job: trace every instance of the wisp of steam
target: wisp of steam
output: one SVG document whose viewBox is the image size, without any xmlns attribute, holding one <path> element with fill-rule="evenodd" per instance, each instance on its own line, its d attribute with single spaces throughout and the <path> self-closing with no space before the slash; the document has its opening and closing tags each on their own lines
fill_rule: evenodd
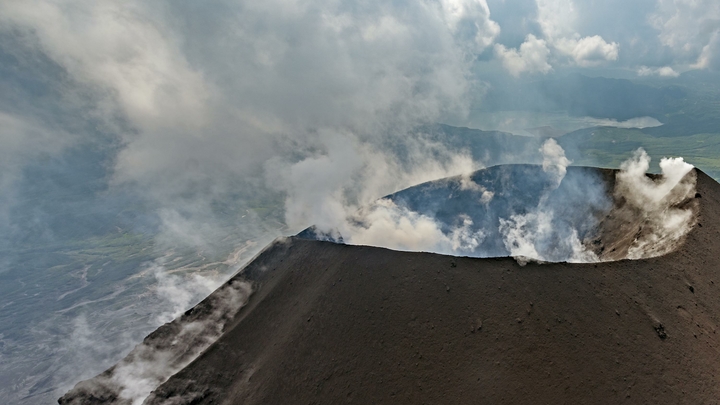
<svg viewBox="0 0 720 405">
<path fill-rule="evenodd" d="M 244 306 L 253 290 L 249 282 L 234 279 L 219 288 L 204 301 L 171 322 L 166 324 L 150 335 L 117 364 L 95 378 L 81 382 L 75 388 L 75 392 L 84 392 L 86 396 L 104 402 L 132 405 L 141 405 L 152 391 L 174 374 L 185 367 L 216 340 L 220 336 L 227 321 L 231 320 L 240 308 Z"/>
<path fill-rule="evenodd" d="M 510 165 L 487 168 L 472 173 L 426 183 L 392 194 L 354 212 L 349 213 L 337 209 L 341 214 L 311 230 L 316 238 L 335 240 L 350 244 L 380 246 L 398 250 L 435 252 L 444 254 L 480 257 L 513 256 L 523 263 L 529 260 L 578 263 L 654 257 L 668 253 L 675 249 L 695 223 L 696 209 L 695 204 L 683 204 L 694 196 L 696 179 L 693 167 L 681 158 L 663 158 L 660 162 L 661 175 L 647 175 L 650 158 L 643 149 L 638 149 L 631 158 L 623 163 L 619 171 L 569 166 L 571 162 L 554 139 L 547 139 L 538 151 L 542 156 L 542 165 Z"/>
</svg>

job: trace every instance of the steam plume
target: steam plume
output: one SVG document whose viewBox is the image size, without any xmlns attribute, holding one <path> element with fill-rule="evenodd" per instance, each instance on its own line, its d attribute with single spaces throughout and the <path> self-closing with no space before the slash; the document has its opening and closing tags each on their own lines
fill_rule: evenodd
<svg viewBox="0 0 720 405">
<path fill-rule="evenodd" d="M 522 169 L 507 180 L 502 170 L 478 184 L 478 172 L 472 174 L 468 169 L 473 165 L 445 166 L 445 170 L 463 170 L 459 176 L 435 183 L 430 183 L 363 205 L 347 204 L 346 193 L 339 187 L 330 199 L 313 194 L 318 200 L 318 215 L 324 216 L 318 227 L 321 231 L 347 243 L 381 246 L 401 250 L 428 251 L 446 254 L 486 257 L 509 255 L 524 263 L 528 260 L 580 262 L 594 262 L 627 258 L 637 259 L 665 254 L 672 251 L 694 225 L 695 207 L 686 203 L 693 196 L 695 182 L 692 167 L 680 158 L 663 158 L 660 164 L 662 174 L 653 179 L 645 174 L 649 168 L 649 158 L 643 150 L 636 151 L 633 157 L 621 165 L 614 188 L 595 171 L 577 169 L 568 179 L 568 167 L 571 163 L 555 139 L 547 139 L 540 148 L 542 176 L 531 170 Z M 496 240 L 501 240 L 504 251 L 497 249 Z M 503 187 L 516 187 L 515 193 Z"/>
<path fill-rule="evenodd" d="M 104 373 L 94 379 L 81 382 L 75 387 L 75 391 L 84 392 L 86 396 L 93 397 L 130 405 L 140 405 L 154 389 L 188 364 L 219 337 L 225 325 L 246 302 L 252 290 L 250 284 L 243 281 L 235 280 L 224 285 L 202 303 L 172 322 L 167 324 L 151 335 L 138 345 L 120 362 Z"/>
<path fill-rule="evenodd" d="M 696 221 L 692 206 L 681 206 L 680 204 L 694 196 L 695 192 L 696 177 L 692 165 L 684 162 L 683 158 L 662 158 L 660 162 L 661 174 L 659 178 L 653 179 L 644 175 L 649 168 L 650 158 L 643 149 L 638 149 L 631 159 L 623 163 L 617 177 L 616 198 L 625 198 L 628 204 L 643 220 L 643 224 L 628 251 L 628 259 L 659 256 L 672 251 L 692 227 Z"/>
</svg>

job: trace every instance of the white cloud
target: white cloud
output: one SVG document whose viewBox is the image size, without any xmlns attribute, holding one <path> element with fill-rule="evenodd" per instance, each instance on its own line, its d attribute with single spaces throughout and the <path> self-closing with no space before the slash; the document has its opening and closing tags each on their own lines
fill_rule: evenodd
<svg viewBox="0 0 720 405">
<path fill-rule="evenodd" d="M 718 55 L 719 47 L 713 44 L 717 41 L 717 37 L 720 30 L 720 2 L 713 0 L 657 0 L 656 9 L 648 18 L 654 28 L 658 30 L 658 38 L 663 45 L 671 49 L 676 58 L 680 61 L 694 62 L 695 68 L 706 68 L 711 67 L 710 60 Z"/>
<path fill-rule="evenodd" d="M 561 54 L 570 56 L 577 65 L 584 67 L 594 66 L 607 61 L 614 61 L 618 59 L 618 43 L 613 42 L 609 43 L 600 36 L 596 35 L 582 37 L 577 31 L 577 13 L 573 0 L 536 0 L 538 11 L 537 20 L 549 44 Z"/>
<path fill-rule="evenodd" d="M 654 27 L 660 31 L 658 35 L 663 44 L 677 51 L 686 52 L 698 52 L 720 26 L 720 3 L 713 0 L 657 0 L 657 7 L 654 13 L 650 15 L 650 20 Z"/>
<path fill-rule="evenodd" d="M 530 33 L 524 42 L 520 45 L 519 49 L 508 49 L 504 46 L 500 44 L 495 44 L 495 53 L 501 61 L 503 65 L 512 75 L 517 76 L 524 72 L 535 73 L 533 72 L 547 73 L 553 69 L 547 60 L 550 52 L 548 48 L 545 40 L 539 39 Z"/>
<path fill-rule="evenodd" d="M 474 45 L 471 49 L 475 52 L 481 51 L 491 45 L 500 31 L 500 26 L 490 18 L 490 11 L 486 0 L 440 0 L 440 2 L 446 22 L 454 34 L 459 37 L 461 41 L 470 39 Z"/>
<path fill-rule="evenodd" d="M 609 43 L 598 35 L 594 35 L 578 39 L 572 38 L 566 38 L 558 39 L 554 44 L 559 51 L 570 56 L 577 65 L 584 67 L 596 66 L 607 61 L 614 61 L 618 59 L 618 52 L 619 44 L 615 42 Z"/>
<path fill-rule="evenodd" d="M 720 70 L 720 30 L 714 32 L 707 45 L 704 46 L 695 64 L 692 65 L 693 68 L 706 69 Z"/>
<path fill-rule="evenodd" d="M 557 39 L 573 36 L 576 32 L 575 25 L 577 18 L 577 14 L 573 0 L 536 0 L 537 10 L 537 21 L 545 36 L 551 42 Z"/>
<path fill-rule="evenodd" d="M 678 77 L 680 74 L 671 67 L 667 66 L 655 68 L 644 66 L 640 66 L 637 71 L 638 76 L 649 76 L 672 77 Z"/>
<path fill-rule="evenodd" d="M 556 69 L 565 64 L 587 67 L 603 65 L 635 69 L 639 66 L 647 66 L 653 69 L 668 67 L 679 73 L 692 68 L 715 69 L 710 62 L 719 51 L 714 48 L 715 39 L 720 31 L 720 3 L 716 0 L 638 0 L 630 2 L 621 0 L 589 1 L 561 0 L 517 0 L 512 2 L 494 0 L 489 2 L 493 17 L 502 27 L 503 31 L 496 41 L 508 47 L 516 47 L 529 32 L 546 41 L 551 53 L 547 62 Z"/>
<path fill-rule="evenodd" d="M 573 0 L 536 0 L 537 12 L 536 21 L 544 36 L 540 39 L 529 33 L 519 49 L 508 49 L 503 45 L 499 44 L 495 45 L 495 53 L 504 66 L 514 77 L 524 72 L 537 72 L 546 73 L 552 70 L 552 64 L 562 63 L 569 57 L 572 64 L 583 67 L 593 67 L 611 61 L 617 61 L 619 57 L 619 43 L 606 41 L 601 35 L 581 36 L 577 31 L 578 14 Z"/>
</svg>

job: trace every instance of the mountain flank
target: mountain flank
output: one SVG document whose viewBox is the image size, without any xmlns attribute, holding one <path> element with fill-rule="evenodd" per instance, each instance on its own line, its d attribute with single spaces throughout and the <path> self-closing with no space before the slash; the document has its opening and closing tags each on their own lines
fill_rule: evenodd
<svg viewBox="0 0 720 405">
<path fill-rule="evenodd" d="M 388 404 L 486 403 L 499 404 L 575 403 L 591 404 L 632 403 L 714 404 L 720 402 L 720 273 L 720 185 L 697 169 L 697 188 L 692 202 L 698 205 L 696 224 L 680 247 L 666 255 L 647 259 L 575 264 L 530 262 L 522 266 L 513 258 L 468 258 L 292 238 L 275 241 L 231 281 L 182 317 L 204 312 L 228 286 L 250 282 L 253 291 L 244 306 L 225 321 L 222 333 L 193 360 L 152 391 L 142 404 L 323 404 L 327 403 Z M 134 403 L 98 377 L 82 382 L 58 401 L 62 404 Z M 180 318 L 157 331 L 147 339 L 170 339 L 163 334 L 184 320 Z"/>
</svg>

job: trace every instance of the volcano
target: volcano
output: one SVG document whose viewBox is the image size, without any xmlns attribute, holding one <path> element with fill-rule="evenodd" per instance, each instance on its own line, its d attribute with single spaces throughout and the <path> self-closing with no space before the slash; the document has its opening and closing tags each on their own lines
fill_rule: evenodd
<svg viewBox="0 0 720 405">
<path fill-rule="evenodd" d="M 388 196 L 387 200 L 422 214 L 432 212 L 442 226 L 452 227 L 458 208 L 469 206 L 467 190 L 494 197 L 485 203 L 472 196 L 474 209 L 465 213 L 476 229 L 500 229 L 506 213 L 492 214 L 513 207 L 554 207 L 553 219 L 570 224 L 582 248 L 595 256 L 584 264 L 549 260 L 520 260 L 512 255 L 515 245 L 489 233 L 472 245 L 469 257 L 401 251 L 308 238 L 317 232 L 276 240 L 222 287 L 181 317 L 153 332 L 125 359 L 97 377 L 81 382 L 59 400 L 59 404 L 241 404 L 384 403 L 391 404 L 458 403 L 525 404 L 552 403 L 657 403 L 694 404 L 717 403 L 720 398 L 720 268 L 720 185 L 697 168 L 684 175 L 695 187 L 676 195 L 660 214 L 679 209 L 687 213 L 688 232 L 653 238 L 654 216 L 639 210 L 616 187 L 620 171 L 570 167 L 561 184 L 548 187 L 540 166 L 503 166 L 475 172 L 470 178 L 477 187 L 462 187 L 463 178 L 441 180 Z M 589 196 L 588 173 L 605 192 L 575 211 L 562 208 L 588 201 L 543 194 L 543 190 L 575 190 L 568 195 Z M 567 234 L 554 234 L 533 246 L 546 246 L 543 255 L 568 257 Z M 517 178 L 542 180 L 523 185 Z M 497 253 L 506 257 L 481 257 Z"/>
</svg>

